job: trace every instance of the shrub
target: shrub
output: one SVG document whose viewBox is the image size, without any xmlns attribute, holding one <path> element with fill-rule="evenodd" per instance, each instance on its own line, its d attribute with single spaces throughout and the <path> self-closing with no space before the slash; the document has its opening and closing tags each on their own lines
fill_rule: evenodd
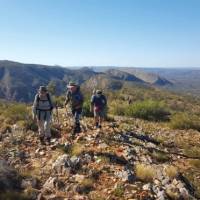
<svg viewBox="0 0 200 200">
<path fill-rule="evenodd" d="M 59 107 L 63 107 L 65 99 L 65 96 L 53 96 L 53 100 L 52 98 L 53 104 L 54 102 L 56 106 L 57 105 Z"/>
<path fill-rule="evenodd" d="M 29 113 L 29 111 L 26 105 L 22 104 L 11 104 L 5 109 L 4 114 L 5 118 L 6 118 L 12 122 L 13 123 L 14 123 L 20 120 L 24 120 L 28 119 Z"/>
<path fill-rule="evenodd" d="M 124 193 L 125 193 L 125 189 L 123 185 L 119 184 L 121 185 L 117 185 L 117 186 L 113 192 L 113 194 L 117 197 L 123 197 Z"/>
<path fill-rule="evenodd" d="M 192 129 L 200 131 L 200 125 L 199 120 L 200 120 L 198 116 L 190 114 L 184 113 L 178 113 L 176 114 L 171 118 L 170 127 L 174 129 Z"/>
<path fill-rule="evenodd" d="M 83 116 L 90 117 L 94 116 L 93 115 L 92 111 L 91 113 L 90 110 L 90 100 L 88 99 L 84 101 L 83 108 Z"/>
<path fill-rule="evenodd" d="M 127 107 L 125 114 L 128 116 L 135 117 L 147 120 L 158 121 L 163 121 L 168 119 L 169 113 L 166 109 L 166 107 L 162 102 L 150 100 L 145 100 L 147 101 L 138 102 Z"/>
<path fill-rule="evenodd" d="M 125 111 L 126 111 L 128 105 L 125 104 L 121 102 L 117 101 L 113 101 L 110 106 L 110 110 L 109 108 L 111 114 L 119 116 L 121 116 L 125 115 Z"/>
</svg>

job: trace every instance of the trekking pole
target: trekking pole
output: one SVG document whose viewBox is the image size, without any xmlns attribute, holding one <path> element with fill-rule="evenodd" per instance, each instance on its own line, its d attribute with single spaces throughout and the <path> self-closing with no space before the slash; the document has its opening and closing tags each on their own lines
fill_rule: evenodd
<svg viewBox="0 0 200 200">
<path fill-rule="evenodd" d="M 60 122 L 59 118 L 58 107 L 57 102 L 56 104 L 56 115 L 58 124 L 60 127 Z"/>
</svg>

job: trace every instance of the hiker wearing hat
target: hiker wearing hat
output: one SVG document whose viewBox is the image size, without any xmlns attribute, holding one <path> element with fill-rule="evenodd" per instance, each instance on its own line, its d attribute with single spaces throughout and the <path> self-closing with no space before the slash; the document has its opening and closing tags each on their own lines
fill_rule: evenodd
<svg viewBox="0 0 200 200">
<path fill-rule="evenodd" d="M 105 113 L 107 104 L 107 100 L 105 96 L 103 94 L 101 90 L 97 90 L 95 94 L 92 95 L 91 100 L 91 113 L 93 110 L 94 115 L 94 119 L 96 127 L 97 128 L 101 128 L 101 125 L 103 120 L 105 116 Z"/>
<path fill-rule="evenodd" d="M 70 82 L 68 86 L 67 87 L 67 92 L 65 102 L 65 106 L 69 103 L 70 103 L 71 111 L 74 118 L 74 125 L 73 134 L 79 133 L 81 132 L 80 123 L 80 117 L 82 112 L 83 102 L 84 101 L 83 96 L 80 90 L 80 86 L 73 82 Z"/>
<path fill-rule="evenodd" d="M 45 138 L 49 144 L 50 143 L 51 135 L 50 126 L 53 107 L 52 101 L 49 93 L 48 92 L 46 87 L 44 86 L 40 86 L 40 87 L 37 94 L 36 94 L 32 109 L 33 115 L 33 119 L 38 121 L 37 122 L 39 131 L 39 135 L 41 144 L 45 144 Z"/>
</svg>

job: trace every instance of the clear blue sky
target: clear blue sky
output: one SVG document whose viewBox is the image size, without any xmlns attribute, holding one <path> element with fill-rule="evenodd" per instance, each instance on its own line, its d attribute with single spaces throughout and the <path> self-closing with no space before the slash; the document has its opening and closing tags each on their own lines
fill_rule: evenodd
<svg viewBox="0 0 200 200">
<path fill-rule="evenodd" d="M 67 66 L 98 65 L 105 65 L 147 67 L 183 67 L 187 66 L 200 67 L 200 0 L 0 0 L 0 60 L 6 59 L 28 63 L 55 64 Z"/>
</svg>

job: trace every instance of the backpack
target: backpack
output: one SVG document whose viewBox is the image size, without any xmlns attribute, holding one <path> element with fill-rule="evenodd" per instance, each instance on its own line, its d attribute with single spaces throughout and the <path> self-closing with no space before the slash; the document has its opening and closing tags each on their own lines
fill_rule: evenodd
<svg viewBox="0 0 200 200">
<path fill-rule="evenodd" d="M 70 96 L 70 99 L 72 107 L 75 107 L 81 105 L 83 101 L 83 97 L 80 91 L 78 91 L 74 93 L 73 93 L 70 91 L 68 91 L 68 95 Z"/>
<path fill-rule="evenodd" d="M 95 95 L 93 100 L 94 106 L 95 111 L 101 111 L 106 105 L 106 99 L 104 95 L 99 96 Z"/>
<path fill-rule="evenodd" d="M 49 93 L 47 93 L 47 100 L 41 100 L 43 101 L 49 101 L 50 107 L 50 112 L 53 108 L 53 106 Z M 37 100 L 36 98 L 37 106 L 38 108 L 39 102 L 40 100 L 41 102 L 40 96 L 39 98 L 39 94 L 37 94 Z"/>
</svg>

